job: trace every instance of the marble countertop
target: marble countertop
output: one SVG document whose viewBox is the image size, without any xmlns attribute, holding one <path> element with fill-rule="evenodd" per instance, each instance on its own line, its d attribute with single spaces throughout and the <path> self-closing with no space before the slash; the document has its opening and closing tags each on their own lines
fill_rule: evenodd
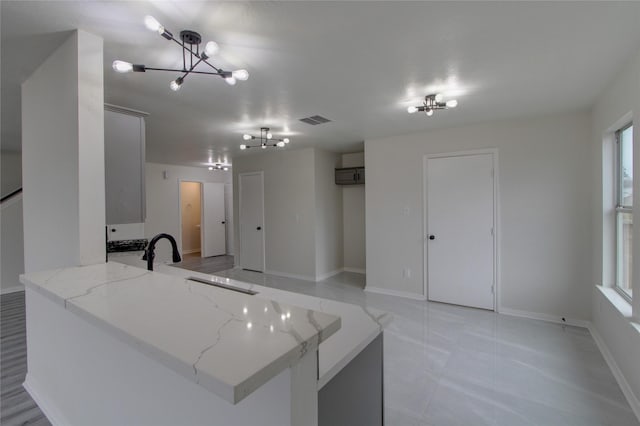
<svg viewBox="0 0 640 426">
<path fill-rule="evenodd" d="M 341 320 L 339 316 L 303 307 L 282 298 L 276 300 L 267 293 L 251 296 L 187 280 L 178 274 L 170 273 L 180 269 L 166 266 L 155 272 L 113 261 L 108 263 L 24 274 L 20 278 L 27 288 L 38 292 L 63 307 L 106 331 L 180 374 L 234 404 L 238 402 L 289 366 L 295 365 L 307 352 L 316 350 L 320 344 L 341 328 Z M 203 276 L 185 270 L 188 276 Z"/>
<path fill-rule="evenodd" d="M 392 316 L 385 312 L 358 305 L 350 304 L 291 292 L 258 285 L 227 278 L 191 271 L 165 264 L 155 263 L 154 270 L 184 278 L 192 276 L 207 279 L 225 284 L 259 292 L 259 296 L 280 302 L 341 317 L 341 329 L 320 344 L 319 351 L 319 373 L 318 390 L 327 383 L 345 366 L 354 358 L 392 321 Z M 113 257 L 112 261 L 146 268 L 146 262 L 141 260 L 137 255 Z"/>
</svg>

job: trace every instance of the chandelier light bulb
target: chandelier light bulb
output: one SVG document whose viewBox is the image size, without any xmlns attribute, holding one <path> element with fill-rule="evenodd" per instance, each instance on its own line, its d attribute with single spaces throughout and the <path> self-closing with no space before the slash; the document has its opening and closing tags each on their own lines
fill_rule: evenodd
<svg viewBox="0 0 640 426">
<path fill-rule="evenodd" d="M 133 70 L 133 64 L 132 64 L 128 62 L 117 60 L 115 60 L 112 65 L 113 69 L 118 72 L 123 73 L 132 72 Z"/>
<path fill-rule="evenodd" d="M 261 146 L 262 149 L 266 149 L 267 147 L 267 145 L 263 143 Z"/>
<path fill-rule="evenodd" d="M 252 136 L 248 134 L 244 134 L 243 137 L 244 140 L 251 140 L 252 138 Z"/>
<path fill-rule="evenodd" d="M 181 77 L 179 77 L 174 80 L 170 82 L 170 86 L 171 90 L 176 91 L 177 91 L 180 89 L 183 82 L 183 78 Z"/>
<path fill-rule="evenodd" d="M 241 150 L 244 150 L 248 147 L 244 144 L 241 144 L 240 147 Z"/>
<path fill-rule="evenodd" d="M 429 108 L 425 110 L 425 112 L 427 116 L 432 116 L 434 113 L 433 109 Z"/>
<path fill-rule="evenodd" d="M 266 135 L 266 137 L 268 140 L 272 139 L 273 135 L 272 134 L 268 132 Z"/>
<path fill-rule="evenodd" d="M 218 52 L 219 48 L 218 44 L 214 41 L 210 41 L 206 43 L 205 48 L 205 54 L 210 57 L 214 55 Z"/>
<path fill-rule="evenodd" d="M 454 108 L 458 105 L 458 101 L 456 100 L 450 100 L 446 102 L 446 106 L 450 108 Z"/>
<path fill-rule="evenodd" d="M 247 70 L 245 69 L 239 69 L 232 72 L 232 77 L 233 77 L 238 80 L 242 81 L 246 81 L 249 77 L 249 74 Z"/>
<path fill-rule="evenodd" d="M 412 114 L 418 111 L 418 107 L 414 106 L 411 106 L 407 108 L 407 112 L 411 114 Z"/>
<path fill-rule="evenodd" d="M 213 167 L 209 166 L 211 167 L 208 167 L 208 170 L 211 171 L 213 170 Z"/>
<path fill-rule="evenodd" d="M 226 77 L 225 80 L 227 83 L 228 84 L 232 86 L 236 84 L 236 79 L 232 76 L 230 77 Z"/>
<path fill-rule="evenodd" d="M 442 102 L 444 98 L 444 96 L 440 93 L 439 93 L 435 95 L 435 101 L 438 102 Z"/>
<path fill-rule="evenodd" d="M 285 146 L 285 142 L 283 141 L 279 141 L 277 144 L 278 147 L 283 147 Z"/>
<path fill-rule="evenodd" d="M 223 171 L 227 171 L 230 169 L 227 167 L 223 167 Z"/>
<path fill-rule="evenodd" d="M 149 30 L 157 32 L 161 35 L 164 31 L 164 27 L 152 16 L 150 15 L 146 15 L 144 21 L 145 25 Z"/>
<path fill-rule="evenodd" d="M 283 143 L 288 144 L 290 142 L 289 138 L 284 138 L 282 142 L 285 142 Z"/>
</svg>

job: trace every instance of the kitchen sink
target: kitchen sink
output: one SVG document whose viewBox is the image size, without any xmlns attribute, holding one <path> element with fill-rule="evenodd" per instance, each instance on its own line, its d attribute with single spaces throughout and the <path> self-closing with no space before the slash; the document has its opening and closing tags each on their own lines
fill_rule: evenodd
<svg viewBox="0 0 640 426">
<path fill-rule="evenodd" d="M 258 294 L 258 292 L 229 285 L 210 280 L 202 278 L 192 276 L 187 278 L 187 280 L 193 281 L 212 286 L 224 289 L 241 293 L 248 295 L 253 295 Z"/>
</svg>

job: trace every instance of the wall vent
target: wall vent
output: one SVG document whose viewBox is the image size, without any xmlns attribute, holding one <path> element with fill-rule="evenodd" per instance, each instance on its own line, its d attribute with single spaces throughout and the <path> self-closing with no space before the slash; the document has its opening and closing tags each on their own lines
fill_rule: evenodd
<svg viewBox="0 0 640 426">
<path fill-rule="evenodd" d="M 314 125 L 322 124 L 327 123 L 332 121 L 328 119 L 319 115 L 314 115 L 314 116 L 303 118 L 298 120 L 307 124 Z"/>
</svg>

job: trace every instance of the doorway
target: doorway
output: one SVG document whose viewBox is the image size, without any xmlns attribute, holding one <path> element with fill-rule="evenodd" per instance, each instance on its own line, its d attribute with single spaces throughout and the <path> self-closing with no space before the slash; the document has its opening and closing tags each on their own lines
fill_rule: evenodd
<svg viewBox="0 0 640 426">
<path fill-rule="evenodd" d="M 181 249 L 183 254 L 201 254 L 201 219 L 202 215 L 201 194 L 201 182 L 193 182 L 183 181 L 180 184 L 181 225 L 182 244 Z"/>
<path fill-rule="evenodd" d="M 240 246 L 239 250 L 240 258 L 240 266 L 244 269 L 262 272 L 265 270 L 265 241 L 264 218 L 264 179 L 263 172 L 252 172 L 239 174 L 239 228 Z"/>
<path fill-rule="evenodd" d="M 181 232 L 180 237 L 182 253 L 186 255 L 205 257 L 219 256 L 226 254 L 226 224 L 225 201 L 225 188 L 223 183 L 217 183 L 190 181 L 180 181 L 180 208 Z"/>
<path fill-rule="evenodd" d="M 496 198 L 495 166 L 497 152 L 489 150 L 469 153 L 451 154 L 425 157 L 425 198 L 426 202 L 425 217 L 426 232 L 425 239 L 425 265 L 429 300 L 490 310 L 495 310 L 496 302 L 496 219 Z"/>
</svg>

